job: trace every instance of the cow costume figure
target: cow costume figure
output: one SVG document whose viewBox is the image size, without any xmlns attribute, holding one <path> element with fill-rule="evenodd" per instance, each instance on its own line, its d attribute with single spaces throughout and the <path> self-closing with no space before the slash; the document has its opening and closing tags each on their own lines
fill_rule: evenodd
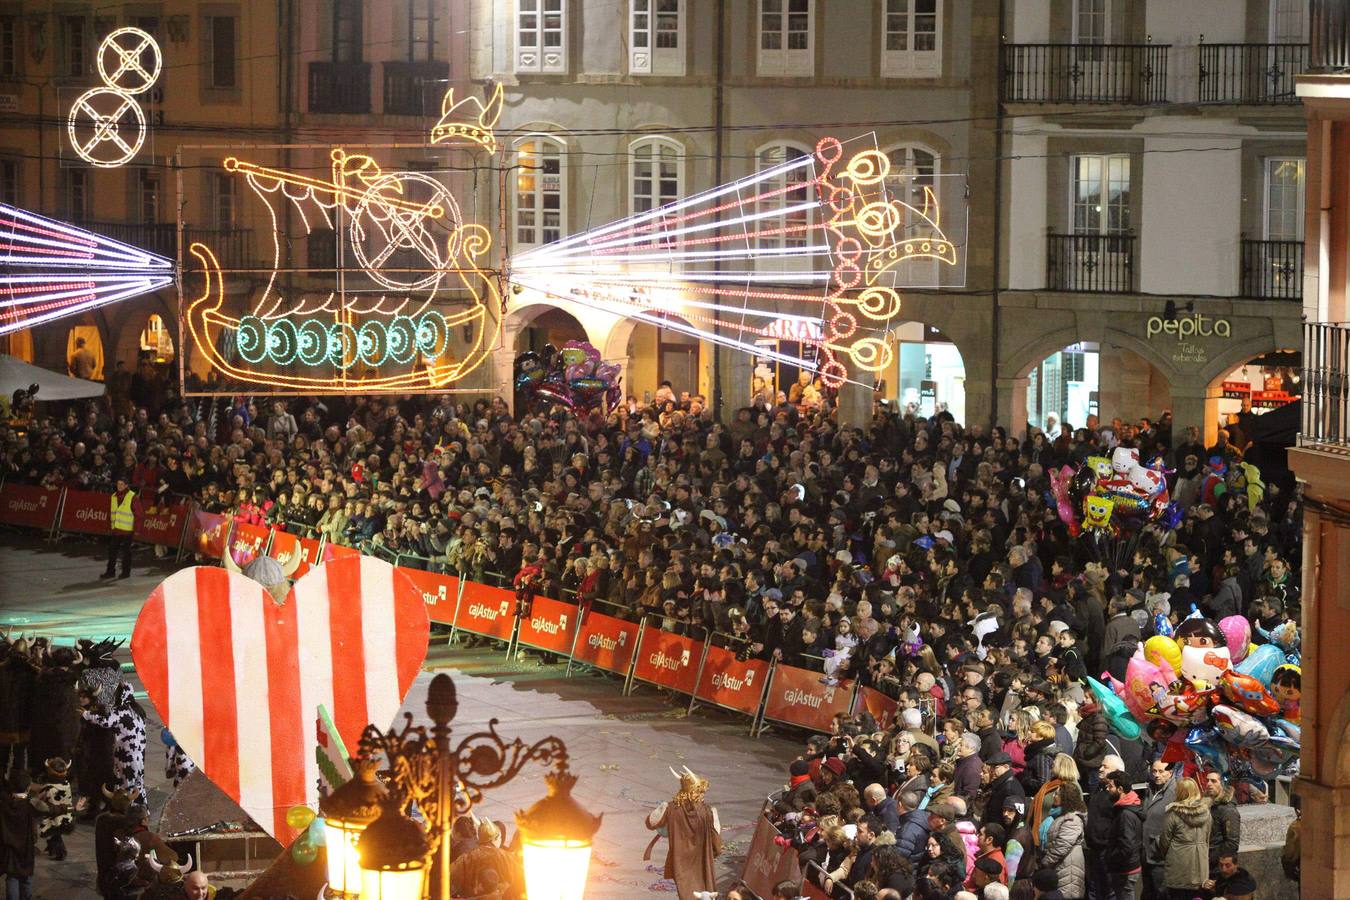
<svg viewBox="0 0 1350 900">
<path fill-rule="evenodd" d="M 646 824 L 649 829 L 662 831 L 668 837 L 668 849 L 663 876 L 674 880 L 680 900 L 696 900 L 700 896 L 717 890 L 713 861 L 721 851 L 720 825 L 716 810 L 704 802 L 709 783 L 684 767 L 681 773 L 671 772 L 679 779 L 680 787 L 672 799 L 661 804 L 647 816 Z"/>
<path fill-rule="evenodd" d="M 144 776 L 144 755 L 146 742 L 145 723 L 145 712 L 135 700 L 131 686 L 124 682 L 118 684 L 112 705 L 108 707 L 96 706 L 84 709 L 82 714 L 85 720 L 94 725 L 111 730 L 113 742 L 113 788 L 128 793 L 132 802 L 145 803 Z"/>
<path fill-rule="evenodd" d="M 50 858 L 58 861 L 66 858 L 67 852 L 63 837 L 74 829 L 74 799 L 69 777 L 69 762 L 58 757 L 45 760 L 44 772 L 39 779 L 31 784 L 29 792 L 32 804 L 40 816 L 39 837 L 46 841 L 45 851 Z"/>
</svg>

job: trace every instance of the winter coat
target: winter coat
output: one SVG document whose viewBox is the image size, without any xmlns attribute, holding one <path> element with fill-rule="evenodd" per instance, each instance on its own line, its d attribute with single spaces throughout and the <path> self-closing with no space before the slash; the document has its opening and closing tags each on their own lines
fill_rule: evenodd
<svg viewBox="0 0 1350 900">
<path fill-rule="evenodd" d="M 1106 850 L 1105 862 L 1107 873 L 1131 873 L 1140 871 L 1142 864 L 1143 811 L 1141 801 L 1135 792 L 1129 791 L 1117 799 L 1112 809 L 1111 834 L 1112 840 Z"/>
<path fill-rule="evenodd" d="M 1169 803 L 1158 847 L 1159 853 L 1164 859 L 1164 885 L 1168 888 L 1200 888 L 1209 878 L 1209 845 L 1211 826 L 1211 817 L 1208 801 L 1202 797 L 1186 802 Z"/>
<path fill-rule="evenodd" d="M 1111 844 L 1114 815 L 1113 810 L 1114 801 L 1103 785 L 1087 797 L 1088 809 L 1085 830 L 1085 845 L 1089 851 L 1103 851 Z"/>
<path fill-rule="evenodd" d="M 954 793 L 970 800 L 974 798 L 980 790 L 983 765 L 981 758 L 977 753 L 958 759 L 955 768 L 954 783 Z"/>
<path fill-rule="evenodd" d="M 6 793 L 0 799 L 0 870 L 0 874 L 15 876 L 21 878 L 30 877 L 34 871 L 38 815 L 26 797 Z"/>
<path fill-rule="evenodd" d="M 1040 858 L 1040 868 L 1053 868 L 1059 872 L 1059 888 L 1065 898 L 1072 900 L 1084 897 L 1086 892 L 1084 845 L 1084 815 L 1080 812 L 1071 812 L 1059 816 L 1050 827 Z"/>
<path fill-rule="evenodd" d="M 38 674 L 34 688 L 29 759 L 33 768 L 38 769 L 47 759 L 58 757 L 67 760 L 73 759 L 79 736 L 81 719 L 77 688 L 79 674 L 74 668 L 60 667 L 45 670 Z"/>
<path fill-rule="evenodd" d="M 1025 752 L 1025 766 L 1019 780 L 1026 796 L 1034 796 L 1046 782 L 1053 778 L 1053 762 L 1060 749 L 1055 739 L 1040 739 L 1028 745 Z M 990 810 L 992 814 L 999 810 Z"/>
<path fill-rule="evenodd" d="M 36 671 L 26 659 L 16 655 L 0 663 L 0 744 L 28 743 L 30 736 L 33 698 L 36 681 Z"/>
<path fill-rule="evenodd" d="M 1161 865 L 1165 859 L 1158 849 L 1158 843 L 1162 833 L 1168 805 L 1175 801 L 1176 789 L 1176 779 L 1171 779 L 1160 789 L 1156 789 L 1145 798 L 1142 806 L 1144 815 L 1143 834 L 1143 852 L 1145 862 L 1151 865 Z"/>
<path fill-rule="evenodd" d="M 899 828 L 896 833 L 896 849 L 913 863 L 921 862 L 926 850 L 926 844 L 929 832 L 929 815 L 925 810 L 916 809 L 901 817 Z"/>
<path fill-rule="evenodd" d="M 969 874 L 979 853 L 978 827 L 972 820 L 962 819 L 955 822 L 955 829 L 963 844 L 965 852 L 965 873 Z"/>
<path fill-rule="evenodd" d="M 1096 772 L 1100 767 L 1104 758 L 1111 750 L 1107 743 L 1108 727 L 1105 717 L 1099 712 L 1094 712 L 1082 718 L 1079 724 L 1077 740 L 1073 755 L 1081 773 Z"/>
<path fill-rule="evenodd" d="M 1239 613 L 1243 605 L 1242 592 L 1236 576 L 1224 578 L 1214 596 L 1209 603 L 1210 614 L 1216 621 Z"/>
<path fill-rule="evenodd" d="M 1020 797 L 1025 798 L 1026 792 L 1023 786 L 1014 776 L 1013 772 L 1009 770 L 996 778 L 989 784 L 989 793 L 984 817 L 986 821 L 999 821 L 1005 800 L 1010 797 Z"/>
<path fill-rule="evenodd" d="M 1110 619 L 1105 626 L 1103 641 L 1104 650 L 1111 651 L 1124 641 L 1132 637 L 1136 643 L 1141 639 L 1141 632 L 1139 626 L 1129 614 L 1120 614 Z"/>
<path fill-rule="evenodd" d="M 1240 844 L 1241 830 L 1241 819 L 1236 805 L 1232 800 L 1231 795 L 1227 798 L 1213 802 L 1210 809 L 1212 824 L 1209 841 L 1210 850 L 1209 855 L 1211 869 L 1217 867 L 1218 857 L 1224 853 L 1237 853 Z"/>
</svg>

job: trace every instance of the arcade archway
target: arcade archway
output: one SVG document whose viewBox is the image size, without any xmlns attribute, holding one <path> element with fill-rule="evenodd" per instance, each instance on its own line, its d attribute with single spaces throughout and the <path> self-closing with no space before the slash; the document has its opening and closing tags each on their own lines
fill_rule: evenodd
<svg viewBox="0 0 1350 900">
<path fill-rule="evenodd" d="M 695 395 L 701 393 L 701 343 L 698 338 L 675 328 L 665 328 L 655 323 L 629 319 L 617 326 L 610 342 L 610 351 L 616 349 L 626 323 L 629 327 L 621 356 L 612 352 L 605 353 L 605 358 L 623 365 L 623 386 L 625 396 L 635 396 L 642 404 L 649 402 L 662 382 L 669 382 L 676 397 L 684 393 Z M 686 323 L 674 316 L 666 316 L 677 322 Z"/>
<path fill-rule="evenodd" d="M 67 333 L 66 359 L 67 367 L 72 376 L 89 380 L 102 381 L 104 377 L 105 353 L 100 330 L 91 320 L 85 319 L 70 326 Z"/>
<path fill-rule="evenodd" d="M 560 348 L 570 340 L 588 341 L 589 337 L 584 326 L 577 318 L 560 308 L 547 308 L 528 319 L 527 323 L 519 329 L 515 337 L 513 351 L 519 353 L 528 350 L 540 351 L 548 344 Z"/>
<path fill-rule="evenodd" d="M 966 370 L 964 358 L 956 344 L 936 327 L 920 322 L 903 322 L 894 327 L 890 334 L 894 363 L 882 376 L 881 394 L 888 402 L 896 404 L 901 412 L 913 411 L 916 415 L 928 417 L 942 411 L 949 412 L 957 423 L 964 424 L 966 420 Z"/>
<path fill-rule="evenodd" d="M 1171 385 L 1168 376 L 1148 360 L 1126 348 L 1092 341 L 1078 341 L 1049 354 L 1026 371 L 1026 419 L 1028 424 L 1054 435 L 1066 425 L 1076 428 L 1084 427 L 1092 421 L 1107 423 L 1117 419 L 1129 423 L 1144 418 L 1155 420 L 1172 405 Z"/>
<path fill-rule="evenodd" d="M 138 359 L 146 359 L 156 364 L 172 363 L 175 357 L 175 348 L 172 336 L 163 318 L 158 313 L 151 313 L 138 337 Z"/>
</svg>

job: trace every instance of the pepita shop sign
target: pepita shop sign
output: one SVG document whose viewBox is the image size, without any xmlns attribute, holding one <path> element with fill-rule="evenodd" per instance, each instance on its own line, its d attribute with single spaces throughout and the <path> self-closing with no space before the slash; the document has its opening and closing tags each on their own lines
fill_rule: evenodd
<svg viewBox="0 0 1350 900">
<path fill-rule="evenodd" d="M 1218 319 L 1197 313 L 1185 318 L 1165 319 L 1159 316 L 1150 317 L 1147 322 L 1147 336 L 1149 340 L 1159 335 L 1169 335 L 1181 340 L 1199 337 L 1217 337 L 1226 339 L 1231 337 L 1231 325 L 1228 319 Z"/>
</svg>

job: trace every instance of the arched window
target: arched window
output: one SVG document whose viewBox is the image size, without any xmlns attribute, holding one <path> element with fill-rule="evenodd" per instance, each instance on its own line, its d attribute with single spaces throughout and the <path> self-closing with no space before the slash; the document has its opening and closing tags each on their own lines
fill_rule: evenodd
<svg viewBox="0 0 1350 900">
<path fill-rule="evenodd" d="M 766 215 L 746 225 L 747 229 L 756 234 L 756 246 L 762 250 L 803 250 L 811 244 L 810 229 L 816 218 L 814 206 L 817 198 L 811 185 L 814 177 L 811 151 L 803 146 L 779 141 L 760 148 L 756 155 L 757 172 L 761 174 L 753 188 L 758 197 L 755 212 Z"/>
<path fill-rule="evenodd" d="M 683 172 L 684 154 L 681 146 L 672 140 L 664 138 L 646 138 L 633 143 L 630 148 L 630 207 L 633 214 L 643 213 L 678 200 L 683 192 Z"/>
<path fill-rule="evenodd" d="M 565 147 L 561 141 L 544 135 L 533 135 L 516 142 L 515 243 L 523 247 L 542 245 L 558 241 L 564 234 L 566 211 L 566 182 L 564 170 Z"/>
</svg>

